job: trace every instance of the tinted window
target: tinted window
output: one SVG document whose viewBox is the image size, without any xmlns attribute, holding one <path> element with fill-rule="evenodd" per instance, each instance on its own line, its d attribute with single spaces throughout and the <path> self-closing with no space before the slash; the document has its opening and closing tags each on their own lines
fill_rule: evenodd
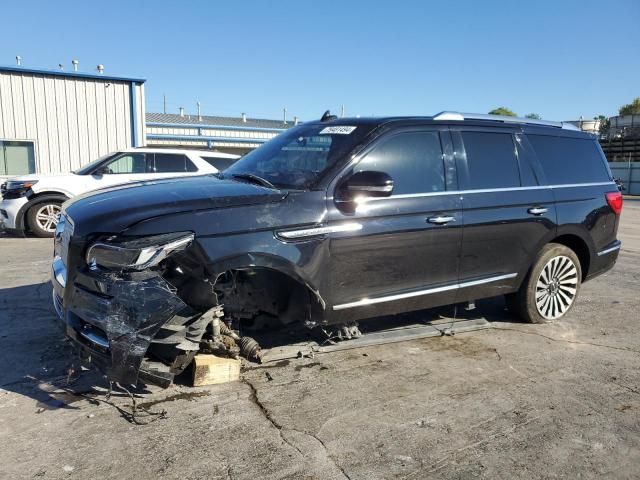
<svg viewBox="0 0 640 480">
<path fill-rule="evenodd" d="M 445 191 L 445 178 L 442 151 L 438 132 L 414 132 L 399 134 L 384 140 L 370 152 L 359 162 L 354 171 L 381 171 L 391 176 L 394 182 L 393 195 Z"/>
<path fill-rule="evenodd" d="M 601 155 L 596 140 L 536 135 L 528 135 L 528 139 L 532 145 L 545 172 L 549 184 L 565 184 L 599 182 L 605 182 L 611 180 L 604 160 Z"/>
<path fill-rule="evenodd" d="M 216 168 L 217 170 L 222 171 L 232 165 L 236 160 L 232 158 L 225 158 L 210 156 L 203 156 L 205 157 L 200 157 L 212 166 Z"/>
<path fill-rule="evenodd" d="M 106 163 L 104 167 L 104 173 L 109 174 L 122 174 L 143 173 L 147 173 L 147 155 L 143 153 L 127 153 L 117 157 L 114 159 Z"/>
<path fill-rule="evenodd" d="M 155 173 L 167 173 L 193 171 L 187 169 L 188 163 L 192 168 L 193 166 L 186 156 L 177 154 L 173 154 L 155 153 Z"/>
<path fill-rule="evenodd" d="M 515 146 L 511 134 L 503 133 L 477 132 L 463 132 L 462 136 L 466 153 L 469 178 L 468 188 L 475 189 L 517 187 L 521 185 L 517 158 L 515 152 Z"/>
</svg>

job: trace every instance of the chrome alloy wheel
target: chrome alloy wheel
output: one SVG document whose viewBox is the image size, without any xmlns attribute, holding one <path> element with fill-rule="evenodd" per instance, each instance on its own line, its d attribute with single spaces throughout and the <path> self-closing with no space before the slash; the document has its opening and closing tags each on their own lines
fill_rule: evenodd
<svg viewBox="0 0 640 480">
<path fill-rule="evenodd" d="M 55 229 L 58 222 L 61 211 L 60 205 L 52 204 L 43 204 L 36 212 L 35 219 L 37 223 L 39 228 L 46 232 L 50 232 L 51 233 L 55 232 Z"/>
<path fill-rule="evenodd" d="M 559 318 L 566 313 L 574 301 L 577 292 L 578 276 L 578 271 L 573 261 L 567 256 L 562 255 L 553 258 L 547 262 L 541 272 L 536 285 L 536 291 L 535 298 L 537 309 L 540 315 L 546 319 L 551 320 Z"/>
</svg>

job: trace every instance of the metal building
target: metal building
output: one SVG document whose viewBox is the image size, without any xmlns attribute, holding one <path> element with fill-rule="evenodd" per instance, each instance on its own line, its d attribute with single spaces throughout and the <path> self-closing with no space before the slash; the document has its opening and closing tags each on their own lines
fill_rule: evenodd
<svg viewBox="0 0 640 480">
<path fill-rule="evenodd" d="M 27 69 L 19 67 L 0 67 L 0 177 L 37 173 L 69 172 L 97 158 L 115 150 L 144 144 L 145 134 L 144 79 L 138 79 L 74 72 Z"/>
<path fill-rule="evenodd" d="M 292 121 L 248 118 L 245 114 L 239 117 L 228 117 L 196 115 L 153 113 L 146 113 L 146 143 L 150 146 L 168 146 L 186 148 L 207 148 L 229 153 L 243 154 L 259 146 L 283 131 L 298 123 L 297 117 Z"/>
</svg>

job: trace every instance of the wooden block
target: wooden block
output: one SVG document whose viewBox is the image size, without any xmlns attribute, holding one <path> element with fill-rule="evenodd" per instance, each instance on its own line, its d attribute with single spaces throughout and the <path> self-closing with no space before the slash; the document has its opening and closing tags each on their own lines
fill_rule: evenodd
<svg viewBox="0 0 640 480">
<path fill-rule="evenodd" d="M 194 356 L 193 381 L 193 386 L 199 386 L 225 383 L 239 380 L 240 370 L 240 359 L 226 358 L 208 354 L 202 354 Z"/>
</svg>

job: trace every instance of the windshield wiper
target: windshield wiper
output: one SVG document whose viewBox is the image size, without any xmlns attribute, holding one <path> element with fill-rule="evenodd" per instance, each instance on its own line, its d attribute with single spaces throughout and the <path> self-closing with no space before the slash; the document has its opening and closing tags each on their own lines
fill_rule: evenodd
<svg viewBox="0 0 640 480">
<path fill-rule="evenodd" d="M 231 174 L 232 178 L 236 178 L 249 180 L 259 184 L 265 187 L 273 189 L 277 189 L 277 187 L 269 181 L 263 178 L 253 174 L 249 173 L 239 173 L 235 174 Z"/>
</svg>

